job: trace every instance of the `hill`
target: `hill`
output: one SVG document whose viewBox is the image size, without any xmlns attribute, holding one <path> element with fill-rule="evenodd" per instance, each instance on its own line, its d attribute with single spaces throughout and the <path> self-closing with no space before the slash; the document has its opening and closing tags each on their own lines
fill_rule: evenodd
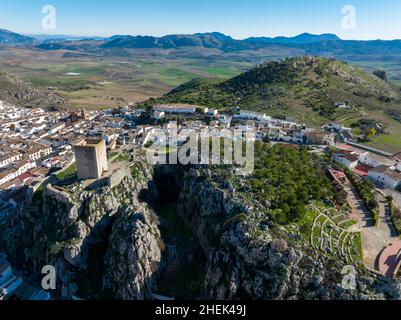
<svg viewBox="0 0 401 320">
<path fill-rule="evenodd" d="M 333 34 L 326 34 L 316 35 L 308 33 L 304 33 L 294 37 L 273 37 L 275 38 L 268 37 L 252 37 L 244 40 L 245 42 L 254 43 L 265 43 L 286 44 L 304 44 L 320 42 L 335 41 L 342 41 L 337 35 Z"/>
<path fill-rule="evenodd" d="M 191 35 L 168 35 L 160 38 L 148 36 L 122 36 L 112 37 L 111 40 L 100 46 L 103 48 L 111 48 L 115 47 L 141 49 L 170 49 L 184 47 L 197 47 L 212 48 L 226 50 L 242 50 L 251 48 L 251 45 L 241 41 L 232 39 L 233 38 L 220 33 L 215 32 L 211 33 L 199 33 Z"/>
<path fill-rule="evenodd" d="M 144 36 L 117 35 L 107 38 L 96 39 L 97 41 L 92 42 L 90 46 L 82 46 L 82 42 L 89 42 L 85 39 L 67 40 L 63 41 L 63 37 L 48 39 L 44 39 L 43 43 L 37 46 L 38 48 L 48 50 L 58 50 L 62 49 L 67 50 L 96 50 L 96 48 L 115 48 L 138 49 L 171 49 L 187 47 L 199 47 L 217 49 L 229 52 L 233 52 L 245 50 L 254 50 L 272 45 L 299 45 L 342 40 L 333 34 L 312 35 L 314 34 L 304 33 L 294 37 L 277 37 L 273 38 L 263 37 L 256 37 L 243 40 L 236 40 L 229 36 L 218 32 L 211 32 L 209 33 L 202 33 L 175 35 L 167 35 L 162 37 Z"/>
<path fill-rule="evenodd" d="M 46 92 L 36 89 L 29 83 L 19 79 L 15 76 L 9 73 L 0 70 L 0 100 L 3 101 L 20 106 L 29 107 L 40 107 L 51 110 L 56 110 L 64 107 L 65 101 L 62 97 L 50 91 Z"/>
<path fill-rule="evenodd" d="M 159 101 L 192 103 L 214 107 L 219 109 L 230 108 L 237 105 L 242 109 L 258 110 L 264 112 L 301 115 L 305 113 L 327 119 L 335 119 L 339 112 L 335 106 L 335 102 L 345 102 L 358 110 L 385 110 L 400 107 L 400 95 L 397 88 L 379 78 L 360 69 L 343 62 L 328 58 L 308 57 L 289 58 L 279 62 L 269 62 L 258 66 L 227 81 L 219 82 L 213 80 L 195 79 L 175 89 L 160 99 Z"/>
<path fill-rule="evenodd" d="M 16 45 L 29 44 L 33 44 L 35 40 L 34 38 L 26 36 L 16 33 L 3 29 L 0 29 L 0 44 L 5 45 L 3 44 L 10 45 Z"/>
</svg>

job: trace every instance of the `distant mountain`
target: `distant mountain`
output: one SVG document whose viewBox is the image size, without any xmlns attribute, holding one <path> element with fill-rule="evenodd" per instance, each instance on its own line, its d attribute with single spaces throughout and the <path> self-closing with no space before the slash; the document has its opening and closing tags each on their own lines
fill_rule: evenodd
<svg viewBox="0 0 401 320">
<path fill-rule="evenodd" d="M 51 110 L 57 110 L 64 107 L 65 101 L 62 97 L 50 91 L 42 91 L 35 88 L 29 83 L 20 79 L 9 73 L 0 70 L 0 100 L 20 106 L 27 107 L 40 107 Z"/>
<path fill-rule="evenodd" d="M 272 38 L 268 37 L 252 37 L 244 40 L 245 42 L 256 43 L 265 43 L 286 44 L 304 44 L 320 42 L 335 41 L 342 41 L 339 37 L 334 34 L 326 34 L 316 35 L 308 33 L 304 33 L 294 37 L 276 37 Z"/>
<path fill-rule="evenodd" d="M 70 41 L 46 41 L 41 44 L 37 46 L 37 48 L 45 50 L 61 50 L 82 51 L 90 51 L 97 48 L 103 44 L 104 44 L 104 41 L 95 40 L 89 39 L 82 39 L 84 40 Z"/>
<path fill-rule="evenodd" d="M 168 35 L 160 38 L 148 36 L 116 36 L 109 38 L 109 41 L 102 45 L 103 48 L 111 48 L 115 47 L 137 49 L 170 49 L 182 47 L 196 47 L 215 48 L 224 50 L 227 49 L 235 49 L 239 50 L 248 48 L 249 46 L 241 41 L 235 40 L 230 37 L 220 33 L 215 32 L 213 33 L 199 33 L 191 35 Z"/>
<path fill-rule="evenodd" d="M 5 45 L 18 45 L 33 44 L 35 40 L 34 38 L 26 36 L 16 33 L 3 29 L 0 29 L 0 44 Z"/>
<path fill-rule="evenodd" d="M 331 56 L 343 60 L 352 61 L 357 56 L 394 54 L 399 56 L 401 49 L 401 41 L 397 40 L 391 41 L 383 41 L 379 40 L 373 41 L 342 40 L 334 34 L 326 34 L 316 35 L 308 33 L 304 33 L 294 37 L 253 37 L 242 40 L 238 40 L 218 32 L 209 33 L 202 33 L 175 35 L 169 35 L 161 37 L 146 36 L 116 35 L 106 38 L 97 37 L 93 38 L 83 38 L 72 40 L 65 40 L 62 36 L 46 39 L 42 37 L 43 41 L 37 47 L 44 50 L 61 50 L 86 51 L 94 54 L 113 55 L 116 51 L 121 56 L 121 49 L 181 49 L 202 48 L 219 50 L 223 53 L 228 52 L 255 51 L 267 48 L 274 56 L 275 52 L 286 52 L 286 56 L 315 55 Z M 129 53 L 123 51 L 124 55 Z"/>
<path fill-rule="evenodd" d="M 292 38 L 283 37 L 271 38 L 251 38 L 243 40 L 236 40 L 229 36 L 218 32 L 213 32 L 209 33 L 197 33 L 190 35 L 168 35 L 163 37 L 139 36 L 114 36 L 104 40 L 107 41 L 100 47 L 107 48 L 111 48 L 115 47 L 137 49 L 170 49 L 184 47 L 200 47 L 220 49 L 226 51 L 231 51 L 250 50 L 265 46 L 267 44 L 306 44 L 327 41 L 336 41 L 341 39 L 335 35 L 331 34 L 314 35 L 306 33 L 300 35 Z"/>
<path fill-rule="evenodd" d="M 37 48 L 45 50 L 58 50 L 77 51 L 81 54 L 94 54 L 100 56 L 129 56 L 133 54 L 132 50 L 139 49 L 154 50 L 153 54 L 158 54 L 158 50 L 170 50 L 174 56 L 174 49 L 180 50 L 180 56 L 198 57 L 199 51 L 205 49 L 203 52 L 212 59 L 218 55 L 222 57 L 227 53 L 234 53 L 240 55 L 241 61 L 253 61 L 253 56 L 256 60 L 261 50 L 263 56 L 267 52 L 271 58 L 284 57 L 293 57 L 303 55 L 312 55 L 332 57 L 349 62 L 377 59 L 387 61 L 401 59 L 401 40 L 386 41 L 378 40 L 369 41 L 343 40 L 334 34 L 324 34 L 316 35 L 308 33 L 304 33 L 294 37 L 253 37 L 242 40 L 238 40 L 218 32 L 198 33 L 186 35 L 169 35 L 161 37 L 145 36 L 117 35 L 107 38 L 88 38 L 66 41 L 61 36 L 44 40 Z"/>
<path fill-rule="evenodd" d="M 265 111 L 276 111 L 281 113 L 317 116 L 327 119 L 332 119 L 336 112 L 335 102 L 346 102 L 353 107 L 371 110 L 385 110 L 391 106 L 401 108 L 401 98 L 398 89 L 379 78 L 360 69 L 335 59 L 312 57 L 307 56 L 287 59 L 279 62 L 269 62 L 256 67 L 236 77 L 224 82 L 196 79 L 180 86 L 156 101 L 161 102 L 173 102 L 190 103 L 223 109 L 238 106 L 242 109 Z"/>
</svg>

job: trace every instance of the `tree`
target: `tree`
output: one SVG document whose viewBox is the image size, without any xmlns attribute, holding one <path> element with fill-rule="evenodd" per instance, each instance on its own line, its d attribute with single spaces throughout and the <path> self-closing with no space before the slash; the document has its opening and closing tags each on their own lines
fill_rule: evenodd
<svg viewBox="0 0 401 320">
<path fill-rule="evenodd" d="M 377 130 L 374 128 L 368 128 L 367 130 L 366 128 L 365 134 L 365 138 L 369 140 L 370 140 L 377 134 Z"/>
</svg>

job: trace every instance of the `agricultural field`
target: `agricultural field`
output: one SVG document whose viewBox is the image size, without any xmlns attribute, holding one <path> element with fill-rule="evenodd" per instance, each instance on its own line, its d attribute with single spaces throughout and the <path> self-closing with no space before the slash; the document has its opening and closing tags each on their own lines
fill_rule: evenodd
<svg viewBox="0 0 401 320">
<path fill-rule="evenodd" d="M 401 149 L 401 123 L 393 119 L 383 112 L 381 111 L 367 111 L 365 115 L 357 114 L 352 115 L 349 117 L 347 117 L 345 121 L 337 120 L 345 126 L 349 127 L 354 123 L 361 119 L 373 119 L 383 124 L 386 130 L 390 134 L 382 134 L 378 135 L 371 141 L 367 143 L 368 146 L 392 153 L 398 153 Z"/>
<path fill-rule="evenodd" d="M 239 74 L 251 67 L 251 63 L 220 61 L 207 61 L 199 59 L 187 58 L 176 59 L 143 55 L 124 57 L 106 57 L 90 56 L 70 58 L 64 58 L 65 51 L 44 51 L 35 49 L 19 48 L 0 48 L 0 68 L 16 75 L 42 89 L 48 90 L 49 88 L 67 98 L 73 108 L 84 106 L 89 109 L 98 109 L 143 101 L 153 97 L 157 97 L 186 82 L 198 77 L 203 77 L 227 79 Z"/>
</svg>

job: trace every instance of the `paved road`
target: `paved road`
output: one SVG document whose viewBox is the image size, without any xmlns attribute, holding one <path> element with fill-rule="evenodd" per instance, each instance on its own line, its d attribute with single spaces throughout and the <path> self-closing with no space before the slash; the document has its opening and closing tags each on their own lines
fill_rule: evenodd
<svg viewBox="0 0 401 320">
<path fill-rule="evenodd" d="M 385 247 L 386 247 L 394 240 L 394 236 L 391 224 L 386 215 L 385 205 L 381 203 L 382 207 L 380 218 L 380 222 L 378 227 L 374 226 L 369 213 L 354 187 L 349 183 L 346 189 L 350 195 L 350 200 L 352 209 L 351 218 L 357 221 L 361 232 L 363 257 L 364 262 L 367 267 L 373 270 L 378 270 L 378 258 Z"/>
<path fill-rule="evenodd" d="M 394 228 L 391 222 L 388 205 L 385 196 L 378 192 L 375 192 L 375 197 L 379 204 L 380 213 L 379 216 L 379 222 L 378 227 L 382 234 L 386 236 L 390 241 L 395 238 L 397 238 L 397 233 Z"/>
</svg>

